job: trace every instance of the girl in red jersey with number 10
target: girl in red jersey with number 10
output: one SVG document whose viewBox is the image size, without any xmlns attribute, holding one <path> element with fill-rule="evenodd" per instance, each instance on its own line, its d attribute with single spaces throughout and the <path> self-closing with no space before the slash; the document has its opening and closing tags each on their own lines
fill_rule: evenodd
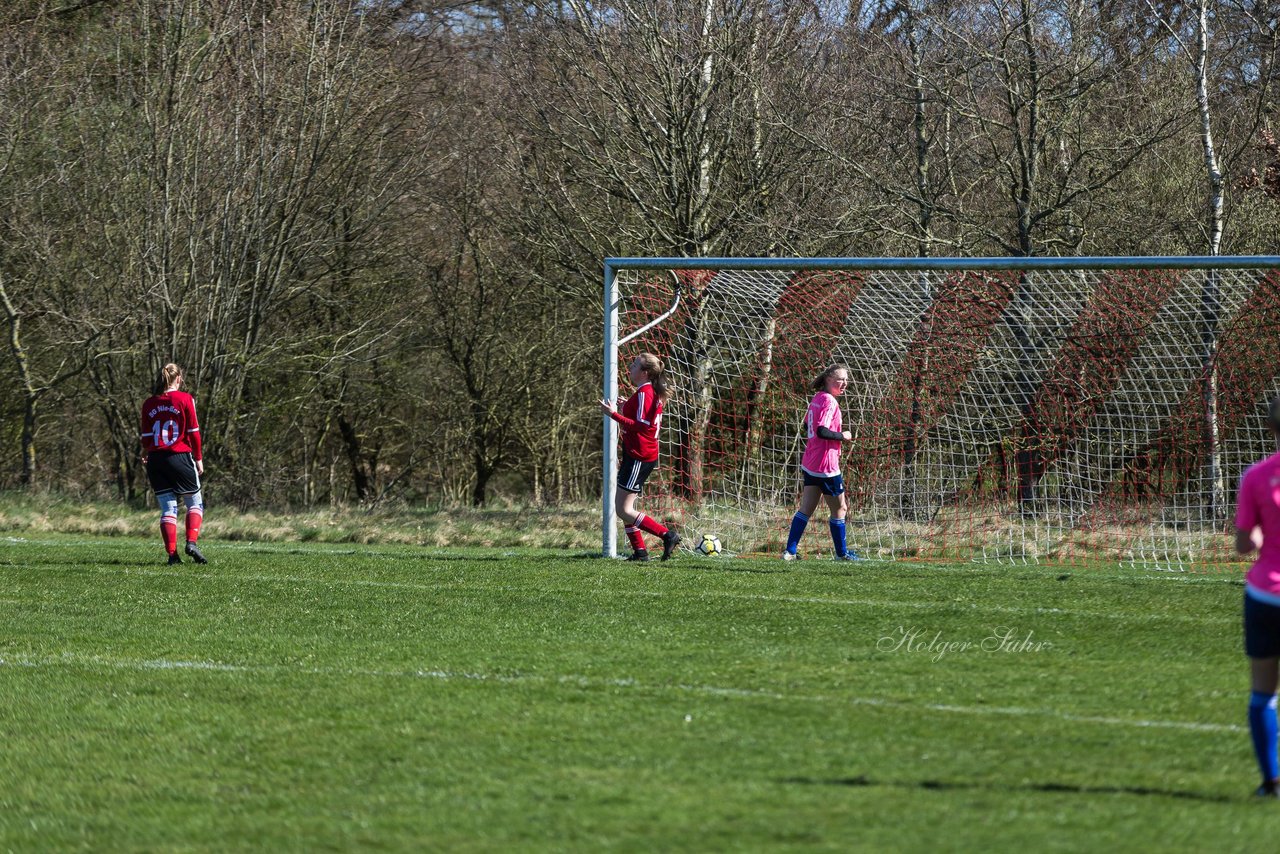
<svg viewBox="0 0 1280 854">
<path fill-rule="evenodd" d="M 170 565 L 182 563 L 177 551 L 177 498 L 182 497 L 186 507 L 186 554 L 199 564 L 208 563 L 197 545 L 203 514 L 200 479 L 203 469 L 201 439 L 194 401 L 191 395 L 180 390 L 184 375 L 178 365 L 170 363 L 161 368 L 153 394 L 141 406 L 140 435 L 143 450 L 142 459 L 147 469 L 148 477 L 161 511 L 160 528 Z"/>
<path fill-rule="evenodd" d="M 628 560 L 647 562 L 649 558 L 642 531 L 661 538 L 663 546 L 661 560 L 668 561 L 681 537 L 652 518 L 637 511 L 635 505 L 645 482 L 657 464 L 659 453 L 658 435 L 664 403 L 667 396 L 661 359 L 650 353 L 641 353 L 629 365 L 628 378 L 637 391 L 618 409 L 611 400 L 599 400 L 602 410 L 620 425 L 622 451 L 617 488 L 615 494 L 615 510 L 625 527 L 626 534 L 633 550 Z"/>
</svg>

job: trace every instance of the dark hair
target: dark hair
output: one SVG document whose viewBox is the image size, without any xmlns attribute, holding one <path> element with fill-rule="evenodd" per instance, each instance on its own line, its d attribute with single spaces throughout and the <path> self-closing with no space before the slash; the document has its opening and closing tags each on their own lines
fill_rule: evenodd
<svg viewBox="0 0 1280 854">
<path fill-rule="evenodd" d="M 1269 405 L 1266 420 L 1269 427 L 1275 432 L 1280 433 L 1280 395 L 1271 401 Z"/>
<path fill-rule="evenodd" d="M 179 366 L 173 363 L 168 363 L 161 368 L 157 376 L 153 394 L 161 394 L 167 390 L 173 383 L 177 379 L 183 377 L 183 371 Z"/>
<path fill-rule="evenodd" d="M 826 368 L 816 377 L 812 381 L 810 385 L 812 391 L 816 392 L 825 390 L 828 381 L 835 372 L 842 370 L 848 374 L 849 370 L 847 366 L 842 364 L 832 364 Z"/>
<path fill-rule="evenodd" d="M 665 382 L 663 364 L 660 358 L 651 353 L 645 352 L 636 355 L 642 369 L 646 371 L 650 382 L 659 398 L 665 401 L 668 396 L 668 390 Z"/>
</svg>

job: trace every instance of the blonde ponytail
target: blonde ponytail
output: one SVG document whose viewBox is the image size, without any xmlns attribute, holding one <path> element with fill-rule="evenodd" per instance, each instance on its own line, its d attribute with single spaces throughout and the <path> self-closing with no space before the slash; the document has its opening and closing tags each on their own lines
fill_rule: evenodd
<svg viewBox="0 0 1280 854">
<path fill-rule="evenodd" d="M 647 372 L 649 381 L 658 397 L 665 401 L 668 396 L 668 389 L 666 384 L 663 361 L 653 353 L 643 352 L 636 357 L 642 369 Z"/>
<path fill-rule="evenodd" d="M 167 363 L 160 371 L 157 376 L 156 384 L 153 393 L 158 395 L 164 392 L 170 388 L 176 380 L 180 380 L 183 375 L 182 369 L 174 363 Z"/>
</svg>

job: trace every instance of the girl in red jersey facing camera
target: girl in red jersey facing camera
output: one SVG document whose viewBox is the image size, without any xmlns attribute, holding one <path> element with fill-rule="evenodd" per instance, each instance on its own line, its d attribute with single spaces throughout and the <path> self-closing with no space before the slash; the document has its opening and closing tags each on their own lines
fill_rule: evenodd
<svg viewBox="0 0 1280 854">
<path fill-rule="evenodd" d="M 652 518 L 636 511 L 635 506 L 646 480 L 657 464 L 659 454 L 658 435 L 664 403 L 667 396 L 661 359 L 650 353 L 641 353 L 629 365 L 628 378 L 637 391 L 617 409 L 610 400 L 600 399 L 601 409 L 621 426 L 621 461 L 615 499 L 615 510 L 622 522 L 633 551 L 628 560 L 646 562 L 649 558 L 642 531 L 661 538 L 663 545 L 662 560 L 668 560 L 681 538 L 675 531 L 670 530 Z"/>
<path fill-rule="evenodd" d="M 161 369 L 153 394 L 142 406 L 140 424 L 142 459 L 147 469 L 148 477 L 161 511 L 160 524 L 163 542 L 171 564 L 182 563 L 177 551 L 177 505 L 179 496 L 183 498 L 186 508 L 186 554 L 199 564 L 207 562 L 197 545 L 203 514 L 200 477 L 203 473 L 201 439 L 194 401 L 191 395 L 180 390 L 184 374 L 177 365 L 170 363 Z"/>
</svg>

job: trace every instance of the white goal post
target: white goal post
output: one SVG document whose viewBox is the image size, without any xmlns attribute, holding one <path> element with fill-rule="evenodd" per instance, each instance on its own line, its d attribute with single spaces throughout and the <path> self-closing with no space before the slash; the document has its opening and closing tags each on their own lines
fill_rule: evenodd
<svg viewBox="0 0 1280 854">
<path fill-rule="evenodd" d="M 1243 468 L 1276 448 L 1262 420 L 1266 403 L 1280 391 L 1280 256 L 1196 257 L 901 259 L 609 258 L 604 262 L 604 397 L 618 399 L 619 357 L 650 350 L 664 360 L 671 390 L 660 437 L 662 458 L 641 502 L 645 512 L 674 525 L 691 545 L 704 533 L 716 533 L 729 554 L 779 554 L 797 502 L 801 425 L 812 378 L 830 363 L 848 366 L 851 384 L 841 401 L 845 427 L 855 436 L 842 453 L 850 544 L 866 558 L 1074 563 L 1103 559 L 1171 570 L 1236 561 L 1228 537 L 1236 485 Z M 602 553 L 616 556 L 616 426 L 603 417 Z M 830 553 L 824 525 L 811 525 L 800 550 L 809 557 Z"/>
</svg>

